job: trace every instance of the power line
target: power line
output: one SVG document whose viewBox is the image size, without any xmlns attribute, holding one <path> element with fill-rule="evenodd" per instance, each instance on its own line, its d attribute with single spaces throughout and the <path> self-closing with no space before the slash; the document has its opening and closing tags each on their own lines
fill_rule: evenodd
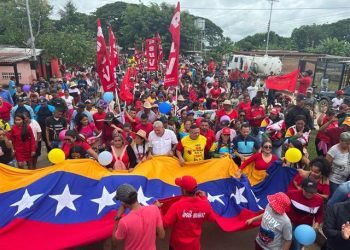
<svg viewBox="0 0 350 250">
<path fill-rule="evenodd" d="M 213 11 L 217 10 L 222 11 L 268 11 L 271 9 L 267 8 L 220 8 L 200 7 L 192 7 L 182 6 L 183 9 L 202 10 L 209 10 Z M 345 9 L 350 9 L 350 6 L 344 6 L 342 7 L 302 7 L 282 8 L 275 8 L 272 10 L 280 11 L 299 10 L 326 10 Z"/>
</svg>

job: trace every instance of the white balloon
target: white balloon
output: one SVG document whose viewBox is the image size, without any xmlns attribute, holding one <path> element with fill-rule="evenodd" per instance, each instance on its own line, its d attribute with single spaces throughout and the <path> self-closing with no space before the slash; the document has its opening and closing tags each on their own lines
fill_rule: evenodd
<svg viewBox="0 0 350 250">
<path fill-rule="evenodd" d="M 109 165 L 112 161 L 113 157 L 111 153 L 107 151 L 105 151 L 101 152 L 98 156 L 98 161 L 101 165 L 105 166 Z"/>
</svg>

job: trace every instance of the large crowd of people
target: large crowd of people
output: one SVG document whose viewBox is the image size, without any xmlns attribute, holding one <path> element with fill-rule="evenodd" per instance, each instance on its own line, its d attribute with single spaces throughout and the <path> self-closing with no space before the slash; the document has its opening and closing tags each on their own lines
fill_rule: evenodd
<svg viewBox="0 0 350 250">
<path fill-rule="evenodd" d="M 159 155 L 177 158 L 180 165 L 185 167 L 186 163 L 213 158 L 229 157 L 239 166 L 238 177 L 248 165 L 253 164 L 256 171 L 266 171 L 274 160 L 282 160 L 285 167 L 297 168 L 298 174 L 290 185 L 286 194 L 281 193 L 268 197 L 269 204 L 262 216 L 248 220 L 247 225 L 262 218 L 260 230 L 256 240 L 256 249 L 302 249 L 292 236 L 293 229 L 301 224 L 308 224 L 318 231 L 321 227 L 327 239 L 327 249 L 350 249 L 350 205 L 348 197 L 350 190 L 349 178 L 350 174 L 350 118 L 347 104 L 343 102 L 343 92 L 339 91 L 329 107 L 317 108 L 311 84 L 313 71 L 308 70 L 300 76 L 297 93 L 278 92 L 265 87 L 266 77 L 236 69 L 228 70 L 211 60 L 208 64 L 200 64 L 183 61 L 179 73 L 179 86 L 165 87 L 163 72 L 139 72 L 132 77 L 134 100 L 128 106 L 117 98 L 110 102 L 104 101 L 98 77 L 92 68 L 76 68 L 61 79 L 52 79 L 48 81 L 41 77 L 30 84 L 30 90 L 24 90 L 12 77 L 7 89 L 0 85 L 0 162 L 18 168 L 36 169 L 38 156 L 55 148 L 62 148 L 67 159 L 89 158 L 97 159 L 100 152 L 107 150 L 113 155 L 113 162 L 106 168 L 133 171 L 138 164 Z M 209 205 L 202 191 L 198 193 L 195 177 L 187 177 L 175 180 L 185 196 L 174 205 L 162 219 L 154 208 L 144 208 L 137 201 L 136 189 L 128 184 L 118 188 L 117 197 L 122 203 L 117 219 L 116 240 L 123 240 L 127 249 L 153 249 L 155 236 L 164 237 L 164 228 L 172 227 L 170 249 L 200 249 L 200 227 L 205 220 L 213 221 Z M 292 164 L 285 161 L 284 154 L 288 148 L 298 148 L 302 153 L 301 161 Z M 189 207 L 199 216 L 195 219 L 179 215 Z M 159 108 L 162 103 L 168 103 L 172 109 L 167 113 L 162 113 Z M 317 156 L 312 156 L 308 150 L 310 144 L 315 144 Z M 125 207 L 136 211 L 121 218 Z M 311 135 L 316 130 L 316 139 Z M 146 220 L 147 227 L 141 227 Z"/>
</svg>

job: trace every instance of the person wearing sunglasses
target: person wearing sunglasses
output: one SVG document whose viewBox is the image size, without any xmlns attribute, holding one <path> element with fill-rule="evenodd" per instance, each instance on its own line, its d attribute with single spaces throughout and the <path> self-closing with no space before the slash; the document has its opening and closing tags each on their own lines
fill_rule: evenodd
<svg viewBox="0 0 350 250">
<path fill-rule="evenodd" d="M 267 139 L 265 139 L 262 144 L 261 151 L 254 154 L 243 162 L 239 168 L 239 177 L 242 172 L 247 175 L 248 178 L 252 186 L 262 181 L 266 176 L 266 171 L 272 163 L 273 162 L 279 159 L 277 156 L 272 153 L 272 144 L 271 140 Z"/>
</svg>

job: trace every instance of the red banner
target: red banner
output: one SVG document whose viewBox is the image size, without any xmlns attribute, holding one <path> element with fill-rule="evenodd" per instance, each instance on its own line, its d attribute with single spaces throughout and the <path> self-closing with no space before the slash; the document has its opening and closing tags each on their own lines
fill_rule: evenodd
<svg viewBox="0 0 350 250">
<path fill-rule="evenodd" d="M 299 69 L 297 69 L 287 74 L 278 76 L 269 76 L 266 81 L 266 86 L 268 89 L 281 90 L 286 90 L 292 92 L 290 93 L 294 93 L 296 88 L 296 85 L 299 74 Z"/>
<path fill-rule="evenodd" d="M 158 32 L 156 34 L 157 43 L 158 51 L 158 63 L 162 61 L 164 57 L 163 49 L 162 45 L 162 41 L 160 36 Z"/>
<path fill-rule="evenodd" d="M 155 38 L 149 38 L 151 39 L 146 39 L 146 45 L 147 63 L 147 71 L 156 71 L 158 70 L 158 66 L 157 49 L 157 39 Z"/>
<path fill-rule="evenodd" d="M 115 83 L 116 79 L 116 68 L 118 67 L 119 63 L 119 59 L 118 50 L 116 46 L 116 39 L 112 30 L 112 29 L 111 25 L 108 25 L 109 37 L 109 42 L 110 52 L 109 54 L 110 58 L 110 62 L 111 72 L 113 72 L 113 80 Z"/>
<path fill-rule="evenodd" d="M 132 94 L 130 87 L 129 89 L 130 77 L 130 68 L 128 68 L 126 73 L 125 73 L 124 77 L 120 86 L 120 89 L 119 96 L 121 100 L 127 103 L 127 105 L 130 105 L 132 103 L 133 99 L 133 92 Z"/>
<path fill-rule="evenodd" d="M 137 67 L 138 67 L 140 72 L 143 72 L 143 68 L 144 70 L 143 66 L 142 57 L 142 53 L 139 53 L 137 48 L 135 44 L 134 47 L 134 56 L 137 63 Z"/>
<path fill-rule="evenodd" d="M 166 87 L 169 86 L 177 86 L 178 84 L 178 74 L 179 60 L 180 38 L 180 3 L 178 2 L 176 7 L 175 12 L 170 25 L 169 30 L 172 36 L 172 41 L 170 53 L 168 59 L 165 76 L 165 80 L 164 84 Z"/>
<path fill-rule="evenodd" d="M 113 79 L 113 72 L 111 72 L 110 62 L 104 37 L 103 34 L 100 21 L 101 20 L 97 19 L 97 35 L 96 39 L 97 43 L 97 71 L 103 88 L 104 92 L 115 92 L 115 89 L 116 85 L 114 80 Z"/>
</svg>

